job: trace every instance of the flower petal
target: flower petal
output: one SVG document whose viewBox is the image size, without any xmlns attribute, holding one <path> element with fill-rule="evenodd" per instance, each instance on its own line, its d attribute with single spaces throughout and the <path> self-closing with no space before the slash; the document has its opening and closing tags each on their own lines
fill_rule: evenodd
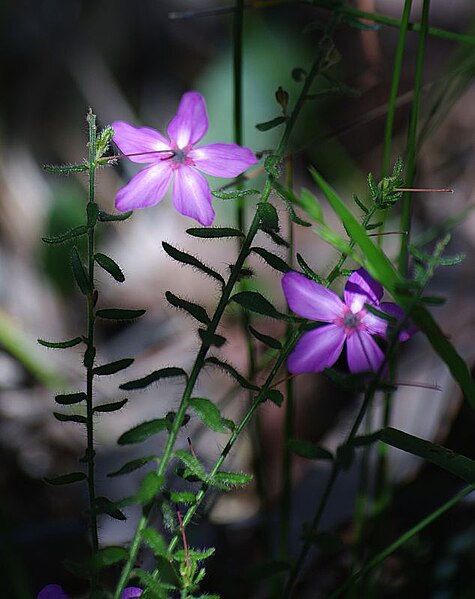
<svg viewBox="0 0 475 599">
<path fill-rule="evenodd" d="M 219 177 L 236 177 L 251 166 L 258 162 L 253 152 L 248 148 L 233 144 L 217 143 L 198 147 L 191 150 L 188 155 L 193 161 L 197 168 L 209 175 Z"/>
<path fill-rule="evenodd" d="M 317 283 L 296 272 L 289 272 L 284 275 L 282 279 L 282 286 L 288 304 L 292 311 L 302 317 L 324 322 L 331 322 L 336 319 L 343 316 L 344 304 L 336 294 Z"/>
<path fill-rule="evenodd" d="M 163 198 L 168 186 L 173 172 L 168 162 L 160 162 L 145 168 L 132 178 L 130 182 L 119 190 L 116 195 L 115 204 L 116 208 L 121 211 L 133 210 L 139 208 L 143 208 L 157 204 Z"/>
<path fill-rule="evenodd" d="M 384 302 L 380 304 L 379 309 L 389 315 L 394 317 L 399 323 L 403 319 L 405 314 L 403 309 L 395 303 L 389 302 Z M 406 325 L 406 328 L 400 332 L 399 337 L 399 341 L 404 342 L 411 338 L 419 329 L 409 321 Z"/>
<path fill-rule="evenodd" d="M 208 127 L 208 119 L 205 102 L 203 96 L 195 91 L 184 93 L 182 97 L 176 114 L 168 126 L 168 135 L 171 141 L 175 143 L 178 148 L 182 149 L 197 142 L 206 134 Z"/>
<path fill-rule="evenodd" d="M 181 165 L 175 172 L 175 178 L 173 192 L 173 202 L 177 211 L 196 220 L 202 225 L 207 226 L 213 222 L 215 214 L 211 204 L 211 193 L 208 183 L 204 177 L 192 167 Z"/>
<path fill-rule="evenodd" d="M 334 364 L 341 353 L 346 338 L 345 333 L 343 328 L 336 325 L 330 324 L 312 330 L 303 334 L 288 359 L 287 366 L 290 373 L 297 374 L 311 372 L 320 372 Z"/>
<path fill-rule="evenodd" d="M 143 591 L 141 588 L 135 587 L 129 587 L 125 588 L 120 597 L 120 599 L 130 599 L 138 597 L 141 597 Z"/>
<path fill-rule="evenodd" d="M 145 127 L 137 128 L 123 121 L 116 121 L 111 124 L 114 131 L 113 141 L 119 148 L 122 153 L 126 154 L 131 161 L 139 163 L 151 163 L 162 159 L 166 154 L 157 153 L 157 151 L 170 150 L 170 143 L 157 131 L 151 128 Z M 142 154 L 134 156 L 132 154 Z"/>
<path fill-rule="evenodd" d="M 377 335 L 384 338 L 386 335 L 388 324 L 385 320 L 367 311 L 361 318 L 360 321 L 364 326 L 367 331 L 372 335 Z"/>
<path fill-rule="evenodd" d="M 383 352 L 369 334 L 361 330 L 354 332 L 347 340 L 347 357 L 349 369 L 351 373 L 367 372 L 371 371 L 376 372 L 380 366 L 384 358 Z"/>
<path fill-rule="evenodd" d="M 382 285 L 373 279 L 365 269 L 361 268 L 352 273 L 345 286 L 344 295 L 345 304 L 350 308 L 353 313 L 360 311 L 366 303 L 378 305 L 383 295 L 383 289 Z"/>
<path fill-rule="evenodd" d="M 38 594 L 37 599 L 69 599 L 68 595 L 64 591 L 60 585 L 56 584 L 49 584 L 44 587 Z"/>
</svg>

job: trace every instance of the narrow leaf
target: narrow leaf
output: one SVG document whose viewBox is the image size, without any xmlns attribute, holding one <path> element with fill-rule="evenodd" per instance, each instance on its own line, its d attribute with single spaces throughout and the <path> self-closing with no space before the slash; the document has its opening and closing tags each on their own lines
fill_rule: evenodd
<svg viewBox="0 0 475 599">
<path fill-rule="evenodd" d="M 257 204 L 257 209 L 258 213 L 261 223 L 261 228 L 266 231 L 270 231 L 279 232 L 279 221 L 278 214 L 274 206 L 267 202 L 261 202 Z"/>
<path fill-rule="evenodd" d="M 142 309 L 135 310 L 115 308 L 110 308 L 108 309 L 101 309 L 96 312 L 96 316 L 104 319 L 119 320 L 126 320 L 135 319 L 143 315 L 146 311 Z"/>
<path fill-rule="evenodd" d="M 168 302 L 175 307 L 185 310 L 187 312 L 196 319 L 206 325 L 209 325 L 211 321 L 204 307 L 179 297 L 168 291 L 165 294 L 165 295 Z"/>
<path fill-rule="evenodd" d="M 324 220 L 323 211 L 319 202 L 315 195 L 305 188 L 302 188 L 301 192 L 300 197 L 296 196 L 295 202 L 306 214 L 316 222 L 323 224 Z"/>
<path fill-rule="evenodd" d="M 115 519 L 120 521 L 124 521 L 127 519 L 125 515 L 117 506 L 115 502 L 113 502 L 107 498 L 99 496 L 100 497 L 96 497 L 95 504 L 95 510 L 94 510 L 96 514 L 106 514 Z"/>
<path fill-rule="evenodd" d="M 98 219 L 102 222 L 111 222 L 124 221 L 128 219 L 134 213 L 131 211 L 125 212 L 123 213 L 111 214 L 101 210 L 100 209 Z"/>
<path fill-rule="evenodd" d="M 287 188 L 282 185 L 277 181 L 273 181 L 273 186 L 277 193 L 283 200 L 285 204 L 290 217 L 291 221 L 299 225 L 306 227 L 310 227 L 312 224 L 304 220 L 297 216 L 293 207 L 293 203 L 294 204 L 298 205 L 299 199 L 292 190 Z"/>
<path fill-rule="evenodd" d="M 185 252 L 179 250 L 166 242 L 162 242 L 162 246 L 166 253 L 172 258 L 177 261 L 194 267 L 208 275 L 214 278 L 224 285 L 225 281 L 221 275 L 209 267 L 204 264 L 197 258 Z"/>
<path fill-rule="evenodd" d="M 223 419 L 219 410 L 210 400 L 203 398 L 192 398 L 189 402 L 190 406 L 206 426 L 216 432 L 227 432 L 227 428 L 223 421 Z"/>
<path fill-rule="evenodd" d="M 309 459 L 314 459 L 333 460 L 333 456 L 331 452 L 319 446 L 314 443 L 307 441 L 295 439 L 290 439 L 288 442 L 288 446 L 292 452 L 304 458 Z"/>
<path fill-rule="evenodd" d="M 253 384 L 248 381 L 235 369 L 227 363 L 222 361 L 215 357 L 210 357 L 205 360 L 205 363 L 215 365 L 235 379 L 243 388 L 250 390 L 259 391 L 259 387 Z"/>
<path fill-rule="evenodd" d="M 253 336 L 266 345 L 274 349 L 280 350 L 282 346 L 280 342 L 276 339 L 260 332 L 255 329 L 249 324 L 249 330 Z"/>
<path fill-rule="evenodd" d="M 254 247 L 249 251 L 256 253 L 262 258 L 273 268 L 283 273 L 291 271 L 292 269 L 283 259 L 276 255 L 263 248 L 259 247 Z"/>
<path fill-rule="evenodd" d="M 117 263 L 111 258 L 102 253 L 96 253 L 94 257 L 96 262 L 118 282 L 125 282 L 125 277 L 122 271 Z"/>
<path fill-rule="evenodd" d="M 144 422 L 123 433 L 118 440 L 118 445 L 123 445 L 143 442 L 147 439 L 167 429 L 167 420 L 163 418 Z"/>
<path fill-rule="evenodd" d="M 266 131 L 274 128 L 282 124 L 288 120 L 286 116 L 280 116 L 265 122 L 257 124 L 256 123 L 256 128 L 260 131 Z"/>
<path fill-rule="evenodd" d="M 37 339 L 38 343 L 43 346 L 48 348 L 61 349 L 70 348 L 79 344 L 84 341 L 81 337 L 77 337 L 70 340 L 65 341 L 61 342 L 52 342 L 40 339 Z"/>
<path fill-rule="evenodd" d="M 98 550 L 94 555 L 92 561 L 92 565 L 95 570 L 98 570 L 127 560 L 128 556 L 128 551 L 122 547 L 116 546 L 117 547 L 111 546 Z"/>
<path fill-rule="evenodd" d="M 53 415 L 58 421 L 63 422 L 70 422 L 82 424 L 87 425 L 87 418 L 83 416 L 79 415 L 66 415 L 61 413 L 55 412 L 53 412 Z"/>
<path fill-rule="evenodd" d="M 143 539 L 151 549 L 155 556 L 159 556 L 168 557 L 168 545 L 162 535 L 155 529 L 150 528 L 146 528 L 141 535 Z"/>
<path fill-rule="evenodd" d="M 134 359 L 129 358 L 127 359 L 123 359 L 106 364 L 98 366 L 93 369 L 93 373 L 98 376 L 111 375 L 116 373 L 129 367 L 134 361 Z"/>
<path fill-rule="evenodd" d="M 44 478 L 45 482 L 51 485 L 65 485 L 70 484 L 84 480 L 87 478 L 85 473 L 81 472 L 75 472 L 66 474 L 53 478 Z"/>
<path fill-rule="evenodd" d="M 324 280 L 316 273 L 310 267 L 299 253 L 297 253 L 296 256 L 298 262 L 303 271 L 307 277 L 319 283 L 320 284 L 324 284 Z"/>
<path fill-rule="evenodd" d="M 244 486 L 248 484 L 253 478 L 252 474 L 222 471 L 218 471 L 213 477 L 210 481 L 209 481 L 211 485 L 224 490 L 227 490 L 233 487 L 240 486 Z"/>
<path fill-rule="evenodd" d="M 198 331 L 201 340 L 203 344 L 209 347 L 214 346 L 218 348 L 222 346 L 226 343 L 226 338 L 222 336 L 208 331 L 204 329 L 199 328 Z"/>
<path fill-rule="evenodd" d="M 194 237 L 211 239 L 218 238 L 245 237 L 244 233 L 237 229 L 225 227 L 223 228 L 212 227 L 210 228 L 190 228 L 185 231 L 189 234 Z"/>
<path fill-rule="evenodd" d="M 79 393 L 62 394 L 55 396 L 55 400 L 58 404 L 63 405 L 70 405 L 79 403 L 87 399 L 86 393 L 82 392 L 77 392 Z"/>
<path fill-rule="evenodd" d="M 184 450 L 177 450 L 175 453 L 176 457 L 181 460 L 194 476 L 198 477 L 200 480 L 205 481 L 206 479 L 206 474 L 201 464 L 197 458 L 191 454 Z"/>
<path fill-rule="evenodd" d="M 48 244 L 61 244 L 84 235 L 87 233 L 88 229 L 86 225 L 80 225 L 60 235 L 52 237 L 43 237 L 42 241 Z"/>
<path fill-rule="evenodd" d="M 119 410 L 127 403 L 128 399 L 123 399 L 123 400 L 115 402 L 104 404 L 98 405 L 94 407 L 93 412 L 95 413 L 110 412 L 114 412 Z"/>
<path fill-rule="evenodd" d="M 154 456 L 146 456 L 144 457 L 135 459 L 130 461 L 125 464 L 119 469 L 111 473 L 107 474 L 108 477 L 112 477 L 124 475 L 134 471 L 138 469 L 152 461 L 157 458 Z"/>
<path fill-rule="evenodd" d="M 71 264 L 75 280 L 79 288 L 84 295 L 87 295 L 92 292 L 92 288 L 89 280 L 88 275 L 79 255 L 77 248 L 73 247 L 71 254 Z"/>
<path fill-rule="evenodd" d="M 287 316 L 281 313 L 265 298 L 259 292 L 251 291 L 242 291 L 244 292 L 239 292 L 233 295 L 230 300 L 236 302 L 244 308 L 250 311 L 276 319 L 283 320 L 287 320 Z"/>
<path fill-rule="evenodd" d="M 169 494 L 169 498 L 171 502 L 176 503 L 192 504 L 196 502 L 196 497 L 194 493 L 188 492 L 181 492 L 171 491 Z"/>
<path fill-rule="evenodd" d="M 250 195 L 258 195 L 261 193 L 257 190 L 253 189 L 248 189 L 244 190 L 236 190 L 228 191 L 216 190 L 211 192 L 213 196 L 223 200 L 231 200 L 241 198 Z"/>
<path fill-rule="evenodd" d="M 164 482 L 164 476 L 159 475 L 155 472 L 149 472 L 144 478 L 141 482 L 139 490 L 136 497 L 139 502 L 143 504 L 147 504 L 152 501 L 155 496 L 160 490 L 163 486 Z"/>
<path fill-rule="evenodd" d="M 142 378 L 122 384 L 119 388 L 123 390 L 131 390 L 144 388 L 162 379 L 183 376 L 187 379 L 187 374 L 183 369 L 175 367 L 168 367 L 153 372 Z"/>
</svg>

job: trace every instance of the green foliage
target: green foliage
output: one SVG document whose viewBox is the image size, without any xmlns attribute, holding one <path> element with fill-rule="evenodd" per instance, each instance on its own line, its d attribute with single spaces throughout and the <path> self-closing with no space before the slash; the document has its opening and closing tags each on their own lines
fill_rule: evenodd
<svg viewBox="0 0 475 599">
<path fill-rule="evenodd" d="M 95 498 L 95 507 L 94 509 L 96 514 L 106 514 L 115 519 L 121 521 L 125 521 L 126 517 L 122 511 L 117 507 L 116 503 L 112 501 L 105 497 L 100 496 Z"/>
<path fill-rule="evenodd" d="M 87 226 L 83 225 L 80 225 L 62 234 L 52 237 L 43 237 L 42 241 L 48 244 L 53 245 L 58 244 L 62 244 L 82 236 L 86 234 L 88 230 Z"/>
<path fill-rule="evenodd" d="M 162 379 L 178 377 L 184 376 L 183 377 L 187 378 L 187 374 L 183 369 L 175 367 L 167 367 L 153 372 L 140 379 L 135 380 L 122 384 L 119 388 L 123 390 L 131 390 L 142 389 Z"/>
<path fill-rule="evenodd" d="M 210 325 L 211 321 L 204 307 L 179 297 L 168 291 L 165 294 L 165 295 L 168 302 L 175 307 L 186 311 L 187 312 L 196 319 L 206 325 Z"/>
<path fill-rule="evenodd" d="M 83 416 L 74 414 L 72 415 L 66 415 L 61 413 L 55 412 L 53 412 L 53 415 L 58 421 L 63 422 L 70 422 L 74 423 L 87 425 L 87 418 Z"/>
<path fill-rule="evenodd" d="M 49 484 L 54 486 L 71 484 L 77 482 L 83 481 L 87 478 L 86 474 L 82 472 L 73 472 L 66 474 L 53 478 L 44 478 L 45 482 Z"/>
<path fill-rule="evenodd" d="M 204 329 L 200 328 L 199 327 L 198 332 L 203 345 L 210 347 L 212 346 L 219 347 L 223 346 L 226 342 L 226 338 L 222 336 Z"/>
<path fill-rule="evenodd" d="M 305 221 L 296 215 L 293 204 L 297 205 L 300 203 L 298 198 L 292 190 L 283 186 L 277 181 L 273 181 L 273 186 L 275 190 L 279 196 L 283 200 L 289 214 L 291 221 L 299 225 L 306 227 L 312 226 L 310 222 Z"/>
<path fill-rule="evenodd" d="M 136 498 L 138 502 L 145 505 L 151 502 L 161 489 L 163 486 L 165 481 L 163 476 L 153 471 L 146 474 L 144 478 L 141 482 Z"/>
<path fill-rule="evenodd" d="M 275 254 L 263 248 L 257 247 L 253 247 L 250 251 L 257 254 L 264 259 L 267 264 L 280 272 L 285 273 L 291 271 L 292 269 L 282 258 Z"/>
<path fill-rule="evenodd" d="M 190 406 L 206 426 L 215 431 L 222 433 L 227 432 L 228 428 L 218 408 L 210 400 L 203 398 L 192 398 L 189 402 Z"/>
<path fill-rule="evenodd" d="M 324 220 L 323 211 L 319 202 L 315 195 L 311 193 L 308 189 L 302 188 L 300 196 L 295 196 L 294 200 L 296 205 L 300 207 L 309 217 L 317 223 L 323 224 Z"/>
<path fill-rule="evenodd" d="M 284 314 L 280 313 L 263 295 L 255 291 L 244 291 L 234 294 L 230 299 L 230 301 L 234 301 L 247 310 L 272 318 L 280 320 L 286 320 L 289 318 Z"/>
<path fill-rule="evenodd" d="M 104 568 L 121 562 L 126 560 L 128 556 L 128 552 L 124 548 L 117 546 L 110 546 L 105 548 L 98 550 L 93 559 L 91 564 L 95 570 L 103 569 Z"/>
<path fill-rule="evenodd" d="M 272 119 L 268 121 L 257 124 L 256 123 L 256 128 L 260 131 L 267 131 L 272 129 L 284 123 L 288 120 L 286 116 L 279 116 L 277 117 Z"/>
<path fill-rule="evenodd" d="M 125 277 L 122 271 L 117 263 L 111 258 L 102 253 L 96 253 L 94 257 L 96 262 L 118 282 L 125 282 Z"/>
<path fill-rule="evenodd" d="M 228 374 L 238 382 L 240 386 L 246 389 L 255 391 L 259 391 L 259 387 L 253 384 L 248 381 L 234 368 L 229 364 L 214 357 L 210 357 L 205 360 L 205 364 L 211 364 L 219 368 Z"/>
<path fill-rule="evenodd" d="M 271 154 L 266 157 L 264 161 L 264 168 L 267 173 L 273 178 L 278 178 L 280 175 L 281 166 L 282 162 L 282 158 L 280 156 Z"/>
<path fill-rule="evenodd" d="M 113 137 L 114 132 L 111 126 L 106 126 L 100 133 L 97 138 L 96 143 L 96 162 L 105 154 L 108 149 Z"/>
<path fill-rule="evenodd" d="M 283 347 L 279 340 L 264 334 L 258 331 L 250 325 L 249 325 L 248 329 L 254 337 L 266 345 L 274 349 L 280 350 Z"/>
<path fill-rule="evenodd" d="M 263 391 L 264 399 L 272 401 L 275 404 L 280 407 L 283 403 L 284 402 L 284 398 L 282 392 L 276 389 L 264 389 Z"/>
<path fill-rule="evenodd" d="M 95 367 L 93 371 L 96 376 L 105 376 L 114 374 L 127 368 L 134 362 L 134 359 L 130 358 L 119 360 L 99 366 Z"/>
<path fill-rule="evenodd" d="M 128 401 L 128 399 L 124 399 L 119 401 L 103 404 L 98 405 L 93 408 L 93 412 L 96 413 L 112 412 L 119 411 Z"/>
<path fill-rule="evenodd" d="M 190 471 L 193 475 L 202 481 L 206 481 L 206 474 L 204 468 L 196 457 L 184 450 L 177 450 L 175 453 L 176 457 L 181 460 Z"/>
<path fill-rule="evenodd" d="M 211 239 L 220 238 L 241 237 L 245 237 L 244 233 L 238 229 L 226 227 L 221 228 L 215 227 L 209 227 L 204 228 L 190 228 L 185 231 L 193 237 Z"/>
<path fill-rule="evenodd" d="M 64 349 L 73 347 L 83 342 L 83 337 L 75 337 L 73 339 L 61 342 L 52 342 L 40 339 L 37 339 L 38 343 L 43 346 L 48 348 L 59 349 Z"/>
<path fill-rule="evenodd" d="M 153 552 L 156 557 L 161 556 L 167 558 L 168 554 L 168 546 L 165 540 L 161 534 L 155 529 L 148 528 L 143 531 L 142 537 L 147 544 Z"/>
<path fill-rule="evenodd" d="M 140 468 L 154 460 L 156 460 L 156 456 L 144 456 L 146 457 L 137 458 L 126 463 L 118 470 L 111 473 L 107 474 L 108 477 L 112 477 L 124 475 L 134 471 Z"/>
<path fill-rule="evenodd" d="M 301 255 L 298 252 L 296 255 L 297 261 L 306 276 L 310 279 L 315 281 L 320 284 L 324 285 L 324 281 L 318 274 L 314 272 Z"/>
<path fill-rule="evenodd" d="M 124 221 L 131 217 L 133 213 L 132 211 L 114 214 L 108 213 L 102 210 L 99 210 L 98 220 L 102 222 L 119 222 Z"/>
<path fill-rule="evenodd" d="M 232 200 L 242 198 L 249 195 L 259 195 L 260 191 L 253 189 L 247 189 L 245 190 L 236 190 L 228 191 L 216 190 L 211 192 L 213 196 L 222 200 Z"/>
<path fill-rule="evenodd" d="M 118 440 L 119 445 L 133 444 L 142 442 L 151 437 L 167 429 L 167 420 L 163 418 L 144 422 L 130 429 L 121 435 Z"/>
<path fill-rule="evenodd" d="M 197 269 L 220 282 L 223 286 L 225 282 L 222 276 L 214 270 L 202 263 L 198 258 L 180 250 L 179 250 L 166 242 L 162 242 L 162 247 L 169 256 L 175 260 L 184 264 L 189 265 Z"/>
<path fill-rule="evenodd" d="M 331 452 L 319 446 L 312 442 L 296 439 L 289 439 L 287 443 L 291 451 L 299 456 L 307 459 L 318 460 L 333 460 L 333 456 Z"/>
<path fill-rule="evenodd" d="M 109 320 L 130 320 L 135 319 L 145 314 L 146 311 L 143 309 L 137 309 L 133 310 L 131 309 L 111 308 L 103 309 L 97 310 L 96 315 L 98 317 Z"/>
<path fill-rule="evenodd" d="M 75 393 L 67 394 L 62 394 L 55 396 L 55 400 L 58 404 L 63 405 L 70 405 L 79 403 L 87 399 L 86 393 L 82 392 Z"/>
<path fill-rule="evenodd" d="M 183 492 L 171 491 L 166 494 L 168 499 L 172 502 L 176 504 L 180 503 L 187 504 L 194 504 L 196 500 L 196 494 L 189 492 Z"/>
<path fill-rule="evenodd" d="M 82 293 L 85 295 L 92 293 L 92 288 L 89 279 L 88 274 L 82 262 L 78 251 L 76 247 L 74 246 L 71 253 L 71 265 L 74 277 L 77 284 Z"/>
<path fill-rule="evenodd" d="M 225 491 L 240 486 L 244 486 L 248 484 L 253 478 L 252 474 L 221 471 L 219 471 L 208 481 L 210 485 L 217 488 Z"/>
<path fill-rule="evenodd" d="M 279 232 L 279 220 L 277 212 L 274 206 L 267 202 L 261 202 L 257 204 L 257 209 L 260 220 L 260 227 L 263 231 L 268 232 Z"/>
</svg>

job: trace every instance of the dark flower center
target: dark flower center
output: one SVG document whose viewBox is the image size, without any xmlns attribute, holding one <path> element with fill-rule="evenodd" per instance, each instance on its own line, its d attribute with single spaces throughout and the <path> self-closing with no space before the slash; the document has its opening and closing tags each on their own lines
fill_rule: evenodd
<svg viewBox="0 0 475 599">
<path fill-rule="evenodd" d="M 358 316 L 352 313 L 347 313 L 343 318 L 343 322 L 346 327 L 351 328 L 356 328 L 359 322 L 359 320 Z"/>
<path fill-rule="evenodd" d="M 176 162 L 180 163 L 184 163 L 187 157 L 185 151 L 181 149 L 177 148 L 173 150 L 174 152 L 173 160 Z"/>
</svg>

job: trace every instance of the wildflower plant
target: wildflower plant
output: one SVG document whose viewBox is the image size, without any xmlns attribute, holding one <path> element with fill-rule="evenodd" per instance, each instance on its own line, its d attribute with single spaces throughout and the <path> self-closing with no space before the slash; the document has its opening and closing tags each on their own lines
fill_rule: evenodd
<svg viewBox="0 0 475 599">
<path fill-rule="evenodd" d="M 91 597 L 125 598 L 135 596 L 192 599 L 218 597 L 200 593 L 206 573 L 206 561 L 212 558 L 215 549 L 190 547 L 186 531 L 210 490 L 221 493 L 249 483 L 254 475 L 225 469 L 225 460 L 266 401 L 286 408 L 283 478 L 290 486 L 292 455 L 329 462 L 330 474 L 311 520 L 302 531 L 302 543 L 297 556 L 290 555 L 288 521 L 292 505 L 288 486 L 282 507 L 280 556 L 267 555 L 266 571 L 280 576 L 279 598 L 292 597 L 310 549 L 322 542 L 320 524 L 338 477 L 354 463 L 356 452 L 379 443 L 406 451 L 442 467 L 469 484 L 465 489 L 389 548 L 349 574 L 348 580 L 330 596 L 337 597 L 377 566 L 394 550 L 475 488 L 475 463 L 429 441 L 422 440 L 390 426 L 390 407 L 383 427 L 364 436 L 359 429 L 378 392 L 392 393 L 399 385 L 392 372 L 401 344 L 419 330 L 448 367 L 470 405 L 475 408 L 475 385 L 466 364 L 427 308 L 442 301 L 426 294 L 426 289 L 437 268 L 458 263 L 462 257 L 447 258 L 445 252 L 451 236 L 446 230 L 431 249 L 411 241 L 408 192 L 413 183 L 412 140 L 406 163 L 398 158 L 390 175 L 388 163 L 379 181 L 369 174 L 366 199 L 353 195 L 354 211 L 314 166 L 310 168 L 316 191 L 294 189 L 288 143 L 303 107 L 322 93 L 352 93 L 333 73 L 332 68 L 341 58 L 332 38 L 339 25 L 365 29 L 358 11 L 350 13 L 341 2 L 312 2 L 331 11 L 323 27 L 310 68 L 295 67 L 294 76 L 302 85 L 295 99 L 280 87 L 275 96 L 283 114 L 257 126 L 261 131 L 282 127 L 281 139 L 273 150 L 265 153 L 261 166 L 265 176 L 261 190 L 244 187 L 242 174 L 257 162 L 255 152 L 242 145 L 240 83 L 242 60 L 235 60 L 235 144 L 196 145 L 206 133 L 208 122 L 204 98 L 197 92 L 186 92 L 167 130 L 168 139 L 155 130 L 117 121 L 97 135 L 95 115 L 89 112 L 89 158 L 83 165 L 47 168 L 54 173 L 85 172 L 89 178 L 89 196 L 83 225 L 45 243 L 73 245 L 78 237 L 88 238 L 86 261 L 72 245 L 71 266 L 87 312 L 87 333 L 65 342 L 39 341 L 45 347 L 63 349 L 83 344 L 86 390 L 56 396 L 57 404 L 85 406 L 84 414 L 54 413 L 58 420 L 77 423 L 86 427 L 86 450 L 80 461 L 84 468 L 47 481 L 52 484 L 88 483 L 92 556 L 85 564 L 70 564 L 75 573 L 89 580 Z M 217 290 L 218 300 L 212 313 L 199 304 L 176 295 L 173 289 L 164 289 L 167 301 L 195 319 L 199 348 L 188 372 L 179 364 L 163 366 L 120 385 L 121 391 L 132 393 L 174 377 L 183 385 L 177 409 L 142 423 L 120 434 L 118 445 L 138 444 L 159 434 L 165 441 L 160 455 L 144 455 L 122 465 L 108 476 L 125 476 L 146 466 L 150 468 L 130 495 L 117 501 L 95 495 L 94 416 L 123 409 L 128 399 L 96 405 L 93 399 L 95 378 L 125 370 L 133 361 L 133 357 L 97 365 L 100 354 L 95 345 L 95 323 L 98 318 L 128 320 L 142 316 L 145 311 L 98 307 L 100 299 L 94 276 L 96 265 L 105 270 L 120 284 L 126 279 L 115 261 L 96 249 L 96 227 L 105 222 L 126 220 L 131 213 L 107 214 L 96 204 L 94 191 L 96 171 L 101 166 L 113 166 L 120 157 L 147 165 L 116 193 L 116 207 L 120 211 L 151 207 L 161 201 L 173 179 L 173 200 L 176 210 L 204 226 L 186 229 L 190 238 L 240 240 L 236 258 L 225 273 L 172 243 L 161 242 L 169 259 L 199 271 Z M 302 373 L 323 371 L 344 387 L 364 393 L 348 435 L 335 452 L 294 437 L 290 378 Z M 219 352 L 228 341 L 221 323 L 229 306 L 247 315 L 242 321 L 251 351 L 256 343 L 268 349 L 261 360 L 244 375 Z M 224 417 L 215 398 L 196 397 L 197 380 L 204 370 L 211 372 L 221 369 L 251 398 L 236 422 Z M 310 228 L 339 253 L 328 274 L 317 272 L 293 246 L 293 228 Z M 139 505 L 141 514 L 128 547 L 100 547 L 97 518 L 100 513 L 121 520 L 126 506 Z M 228 435 L 213 464 L 205 466 L 190 438 L 187 449 L 183 449 L 184 425 L 195 415 L 211 431 Z M 247 261 L 256 254 L 278 275 L 289 310 L 282 312 L 257 289 L 239 284 L 255 276 Z M 385 233 L 386 213 L 403 203 L 399 265 L 385 254 L 379 240 Z M 212 194 L 217 200 L 234 201 L 239 205 L 235 224 L 208 228 L 214 220 Z M 263 316 L 286 324 L 285 335 L 278 340 L 253 321 Z M 323 200 L 334 211 L 347 235 L 341 235 L 324 221 Z M 235 48 L 241 48 L 244 2 L 236 3 Z M 212 192 L 203 173 L 233 179 L 226 187 Z M 270 199 L 283 202 L 291 232 L 282 233 L 281 216 Z M 154 554 L 150 570 L 141 565 L 140 552 L 145 546 Z M 119 573 L 112 587 L 101 572 L 112 565 Z M 244 228 L 243 199 L 249 200 L 250 226 Z M 330 287 L 345 277 L 343 300 Z M 287 381 L 286 396 L 276 386 L 285 367 Z M 347 369 L 332 369 L 345 348 Z M 426 1 L 421 37 L 428 36 L 428 5 Z M 269 250 L 256 244 L 261 234 L 270 238 Z M 122 154 L 110 156 L 107 152 L 112 140 Z M 57 594 L 58 599 L 67 595 L 56 585 L 49 585 Z M 162 524 L 156 527 L 150 515 L 158 513 Z M 186 492 L 176 483 L 177 477 L 186 483 Z M 382 301 L 385 292 L 393 301 Z M 409 270 L 409 255 L 415 268 Z"/>
</svg>

